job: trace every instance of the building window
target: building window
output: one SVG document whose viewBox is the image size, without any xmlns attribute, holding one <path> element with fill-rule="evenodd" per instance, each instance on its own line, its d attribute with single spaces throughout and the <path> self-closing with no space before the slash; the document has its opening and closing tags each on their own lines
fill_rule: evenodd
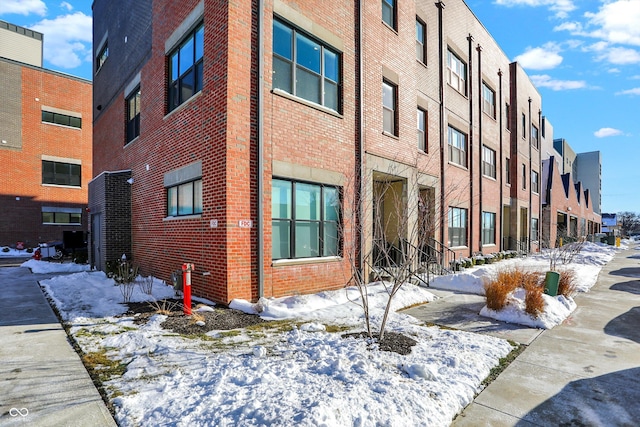
<svg viewBox="0 0 640 427">
<path fill-rule="evenodd" d="M 457 90 L 459 92 L 464 95 L 466 95 L 466 65 L 459 57 L 449 50 L 448 49 L 447 56 L 447 83 Z"/>
<path fill-rule="evenodd" d="M 531 238 L 534 242 L 535 241 L 539 240 L 538 227 L 539 221 L 538 223 L 538 218 L 532 218 L 531 221 Z"/>
<path fill-rule="evenodd" d="M 272 184 L 272 259 L 283 259 L 319 257 L 340 256 L 340 232 L 339 228 L 340 214 L 340 193 L 337 187 L 277 179 L 273 179 Z"/>
<path fill-rule="evenodd" d="M 539 193 L 539 176 L 538 172 L 532 170 L 531 175 L 531 188 L 532 192 L 537 193 Z"/>
<path fill-rule="evenodd" d="M 526 190 L 527 186 L 526 185 L 527 179 L 526 166 L 523 162 L 522 167 L 522 189 L 525 190 Z"/>
<path fill-rule="evenodd" d="M 96 58 L 96 73 L 99 71 L 106 61 L 109 55 L 109 50 L 108 45 L 109 44 L 105 43 L 100 50 Z"/>
<path fill-rule="evenodd" d="M 140 135 L 140 89 L 139 87 L 133 91 L 133 92 L 126 100 L 127 115 L 126 142 L 127 144 Z"/>
<path fill-rule="evenodd" d="M 496 178 L 496 152 L 486 146 L 483 146 L 482 156 L 482 171 L 483 175 L 493 178 Z"/>
<path fill-rule="evenodd" d="M 281 21 L 274 19 L 273 24 L 273 88 L 282 90 L 296 96 L 339 112 L 341 103 L 340 87 L 341 83 L 340 72 L 340 56 L 338 52 L 333 50 L 319 41 L 309 37 L 297 29 Z"/>
<path fill-rule="evenodd" d="M 66 208 L 46 207 L 42 207 L 42 223 L 45 225 L 81 225 L 82 215 L 82 210 L 79 208 Z"/>
<path fill-rule="evenodd" d="M 511 118 L 510 111 L 510 106 L 507 102 L 507 104 L 505 104 L 506 125 L 506 129 L 510 131 L 511 129 L 510 116 Z"/>
<path fill-rule="evenodd" d="M 201 24 L 193 31 L 188 36 L 180 45 L 169 54 L 169 111 L 173 110 L 202 89 L 203 79 L 204 26 Z"/>
<path fill-rule="evenodd" d="M 483 212 L 482 217 L 482 245 L 488 245 L 495 244 L 496 218 L 496 214 L 488 212 Z"/>
<path fill-rule="evenodd" d="M 395 30 L 397 29 L 396 24 L 396 0 L 382 0 L 382 20 L 389 26 Z"/>
<path fill-rule="evenodd" d="M 448 220 L 449 226 L 448 230 L 450 245 L 452 247 L 467 246 L 467 210 L 461 208 L 449 207 Z"/>
<path fill-rule="evenodd" d="M 483 94 L 483 112 L 491 117 L 495 119 L 496 117 L 495 91 L 492 90 L 487 84 L 483 82 L 482 86 Z"/>
<path fill-rule="evenodd" d="M 418 149 L 426 153 L 428 151 L 427 126 L 427 119 L 428 115 L 426 111 L 418 107 L 417 110 L 417 135 Z"/>
<path fill-rule="evenodd" d="M 534 125 L 532 125 L 531 132 L 531 142 L 533 147 L 537 149 L 539 149 L 539 133 L 538 128 Z"/>
<path fill-rule="evenodd" d="M 81 187 L 81 164 L 76 164 L 42 160 L 42 183 L 46 184 L 68 186 Z"/>
<path fill-rule="evenodd" d="M 462 133 L 449 125 L 448 130 L 448 160 L 453 163 L 466 167 L 467 165 L 467 150 L 466 135 Z"/>
<path fill-rule="evenodd" d="M 42 122 L 55 124 L 65 126 L 76 128 L 82 128 L 82 121 L 81 117 L 77 117 L 43 110 L 42 113 Z"/>
<path fill-rule="evenodd" d="M 383 89 L 383 131 L 394 136 L 398 136 L 397 127 L 398 118 L 397 117 L 397 86 L 385 80 L 384 80 L 382 85 Z"/>
<path fill-rule="evenodd" d="M 505 180 L 506 184 L 511 184 L 510 164 L 510 160 L 509 158 L 505 158 Z"/>
<path fill-rule="evenodd" d="M 522 138 L 525 139 L 526 137 L 527 132 L 526 131 L 526 116 L 523 112 L 521 118 L 522 134 Z"/>
<path fill-rule="evenodd" d="M 198 179 L 193 181 L 178 184 L 178 185 L 167 187 L 167 216 L 179 216 L 201 214 L 202 212 L 202 179 Z"/>
<path fill-rule="evenodd" d="M 426 65 L 427 58 L 426 45 L 426 24 L 418 18 L 416 18 L 416 56 L 417 60 Z"/>
</svg>

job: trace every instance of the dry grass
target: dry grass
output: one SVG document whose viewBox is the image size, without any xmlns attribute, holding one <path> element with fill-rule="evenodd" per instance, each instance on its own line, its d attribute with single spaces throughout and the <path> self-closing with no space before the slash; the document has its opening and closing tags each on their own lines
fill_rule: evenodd
<svg viewBox="0 0 640 427">
<path fill-rule="evenodd" d="M 502 310 L 506 305 L 508 301 L 508 297 L 516 288 L 521 287 L 528 289 L 540 288 L 540 274 L 535 272 L 528 272 L 515 268 L 516 269 L 500 270 L 498 271 L 495 279 L 485 283 L 485 293 L 488 308 L 497 311 Z"/>
<path fill-rule="evenodd" d="M 536 318 L 544 311 L 545 304 L 543 296 L 543 287 L 539 286 L 535 287 L 531 286 L 533 287 L 526 288 L 525 299 L 525 312 Z"/>
<path fill-rule="evenodd" d="M 566 297 L 572 297 L 577 291 L 576 276 L 574 270 L 563 270 L 558 273 L 560 274 L 558 290 L 558 294 L 562 295 Z"/>
</svg>

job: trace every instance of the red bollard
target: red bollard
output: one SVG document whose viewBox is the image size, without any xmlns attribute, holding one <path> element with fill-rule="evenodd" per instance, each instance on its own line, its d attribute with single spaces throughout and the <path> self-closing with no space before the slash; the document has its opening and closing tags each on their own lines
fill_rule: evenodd
<svg viewBox="0 0 640 427">
<path fill-rule="evenodd" d="M 183 296 L 184 314 L 188 316 L 192 315 L 191 310 L 191 273 L 195 268 L 194 264 L 188 263 L 184 263 L 182 267 L 183 275 Z"/>
</svg>

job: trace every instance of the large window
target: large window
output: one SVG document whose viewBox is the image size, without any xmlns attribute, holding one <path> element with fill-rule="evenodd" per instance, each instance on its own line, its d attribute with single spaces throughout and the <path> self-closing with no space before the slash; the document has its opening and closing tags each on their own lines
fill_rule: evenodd
<svg viewBox="0 0 640 427">
<path fill-rule="evenodd" d="M 427 118 L 428 116 L 426 111 L 418 107 L 417 110 L 417 135 L 418 149 L 426 153 L 428 151 L 427 126 Z"/>
<path fill-rule="evenodd" d="M 382 85 L 383 91 L 383 131 L 392 135 L 398 136 L 397 127 L 398 120 L 397 115 L 397 86 L 385 80 L 384 80 Z"/>
<path fill-rule="evenodd" d="M 538 128 L 534 125 L 532 125 L 531 132 L 531 143 L 534 148 L 539 149 L 539 133 Z"/>
<path fill-rule="evenodd" d="M 457 90 L 459 92 L 464 95 L 466 95 L 466 78 L 467 73 L 466 69 L 466 65 L 459 57 L 449 50 L 448 49 L 447 56 L 447 83 Z"/>
<path fill-rule="evenodd" d="M 179 216 L 201 214 L 202 212 L 202 179 L 192 181 L 178 184 L 178 185 L 167 187 L 167 216 Z"/>
<path fill-rule="evenodd" d="M 535 241 L 539 240 L 538 225 L 538 218 L 532 218 L 531 221 L 531 238 L 534 242 Z"/>
<path fill-rule="evenodd" d="M 483 175 L 494 178 L 496 178 L 496 152 L 486 146 L 483 146 L 482 151 L 482 171 Z"/>
<path fill-rule="evenodd" d="M 72 116 L 54 112 L 42 110 L 42 122 L 47 123 L 51 123 L 59 125 L 72 127 L 77 128 L 82 128 L 82 121 L 81 117 Z"/>
<path fill-rule="evenodd" d="M 449 226 L 448 231 L 450 243 L 450 247 L 467 246 L 467 210 L 462 208 L 450 207 L 448 214 L 448 222 Z"/>
<path fill-rule="evenodd" d="M 511 184 L 511 175 L 510 164 L 510 160 L 509 158 L 505 158 L 505 180 L 506 184 Z"/>
<path fill-rule="evenodd" d="M 96 57 L 96 73 L 99 71 L 106 61 L 109 55 L 109 50 L 108 45 L 105 41 L 105 43 L 101 48 Z"/>
<path fill-rule="evenodd" d="M 483 82 L 482 84 L 483 98 L 483 112 L 495 119 L 496 115 L 495 90 L 494 92 L 487 84 Z"/>
<path fill-rule="evenodd" d="M 511 124 L 510 120 L 511 120 L 510 106 L 507 102 L 507 104 L 505 104 L 505 109 L 506 129 L 510 131 L 511 129 Z"/>
<path fill-rule="evenodd" d="M 527 133 L 526 130 L 526 115 L 523 113 L 522 112 L 521 119 L 522 133 L 522 137 L 523 139 L 526 138 Z"/>
<path fill-rule="evenodd" d="M 42 207 L 42 223 L 46 225 L 81 225 L 82 213 L 81 208 L 68 208 L 46 207 Z"/>
<path fill-rule="evenodd" d="M 81 185 L 81 164 L 76 164 L 42 160 L 42 183 L 47 184 L 80 187 Z"/>
<path fill-rule="evenodd" d="M 539 193 L 540 188 L 539 187 L 539 176 L 538 172 L 532 170 L 531 175 L 531 188 L 532 192 L 537 193 Z"/>
<path fill-rule="evenodd" d="M 423 21 L 416 17 L 416 56 L 417 60 L 426 65 L 427 58 L 426 45 L 426 25 Z"/>
<path fill-rule="evenodd" d="M 454 128 L 450 126 L 448 128 L 448 160 L 453 163 L 466 167 L 467 165 L 467 148 L 466 135 Z"/>
<path fill-rule="evenodd" d="M 520 166 L 522 166 L 521 171 L 522 171 L 521 175 L 522 183 L 522 189 L 525 190 L 526 190 L 527 186 L 526 187 L 527 179 L 526 166 L 524 163 Z"/>
<path fill-rule="evenodd" d="M 495 244 L 496 228 L 496 214 L 489 212 L 483 212 L 482 217 L 482 245 L 488 245 Z"/>
<path fill-rule="evenodd" d="M 389 26 L 394 29 L 397 29 L 396 22 L 397 22 L 396 17 L 396 0 L 382 0 L 382 20 Z"/>
<path fill-rule="evenodd" d="M 340 196 L 338 187 L 276 179 L 272 180 L 272 259 L 304 258 L 336 256 L 340 255 L 340 233 L 339 229 L 340 213 Z"/>
<path fill-rule="evenodd" d="M 273 25 L 273 88 L 282 90 L 296 96 L 339 112 L 341 103 L 340 87 L 341 83 L 340 70 L 340 57 L 339 53 L 295 28 L 274 18 Z"/>
<path fill-rule="evenodd" d="M 134 139 L 140 135 L 140 89 L 138 86 L 126 100 L 127 116 L 126 143 L 130 142 Z"/>
<path fill-rule="evenodd" d="M 169 54 L 169 111 L 173 110 L 202 89 L 203 79 L 204 26 L 201 24 L 195 30 L 191 32 L 181 44 Z"/>
</svg>

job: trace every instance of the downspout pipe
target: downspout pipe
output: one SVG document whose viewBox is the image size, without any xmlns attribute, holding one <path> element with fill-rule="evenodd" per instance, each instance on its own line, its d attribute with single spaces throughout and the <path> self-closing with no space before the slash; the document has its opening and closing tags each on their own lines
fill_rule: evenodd
<svg viewBox="0 0 640 427">
<path fill-rule="evenodd" d="M 478 105 L 478 129 L 479 139 L 478 143 L 479 147 L 479 155 L 478 159 L 479 167 L 479 219 L 478 223 L 480 231 L 479 238 L 479 249 L 482 253 L 483 247 L 482 237 L 483 231 L 483 172 L 482 168 L 483 156 L 483 130 L 482 126 L 483 122 L 483 109 L 482 64 L 481 59 L 482 48 L 479 43 L 476 48 L 478 57 Z M 495 229 L 495 223 L 494 225 L 494 231 Z"/>
<path fill-rule="evenodd" d="M 499 231 L 500 241 L 499 250 L 501 251 L 505 250 L 504 245 L 504 217 L 503 219 L 504 211 L 503 201 L 504 191 L 504 167 L 503 160 L 504 156 L 503 149 L 503 99 L 502 78 L 503 74 L 500 68 L 497 73 L 499 80 L 499 97 L 498 95 L 499 103 L 499 149 L 500 153 L 499 160 L 499 170 L 498 172 L 500 188 L 499 192 L 500 198 L 500 211 L 499 216 L 500 220 Z"/>
<path fill-rule="evenodd" d="M 446 129 L 445 122 L 445 87 L 444 70 L 445 60 L 443 18 L 443 13 L 445 5 L 441 0 L 434 4 L 438 9 L 438 30 L 439 52 L 439 120 L 440 166 L 440 234 L 443 245 L 445 242 L 445 219 L 447 212 L 445 194 L 446 182 L 445 178 L 446 160 L 446 140 L 445 133 Z"/>
<path fill-rule="evenodd" d="M 257 99 L 257 188 L 257 272 L 258 298 L 264 297 L 264 193 L 264 109 L 264 58 L 264 0 L 258 0 L 258 18 L 257 22 L 258 46 Z"/>
<path fill-rule="evenodd" d="M 365 233 L 362 226 L 365 224 L 364 211 L 364 200 L 363 200 L 365 180 L 364 163 L 364 116 L 363 107 L 364 85 L 362 80 L 364 75 L 363 69 L 364 63 L 363 56 L 363 32 L 364 0 L 358 0 L 357 4 L 358 18 L 358 31 L 357 35 L 358 41 L 356 52 L 358 56 L 358 72 L 356 76 L 356 80 L 358 96 L 357 108 L 359 126 L 356 127 L 358 133 L 357 137 L 358 143 L 358 154 L 356 158 L 356 174 L 358 181 L 356 186 L 358 193 L 355 197 L 357 197 L 357 206 L 358 212 L 355 219 L 360 223 L 356 226 L 357 234 L 355 237 L 357 241 L 356 245 L 358 266 L 361 277 L 364 277 L 364 256 L 363 254 L 365 242 L 364 243 Z"/>
<path fill-rule="evenodd" d="M 530 96 L 528 99 L 528 137 L 527 139 L 529 147 L 529 174 L 528 178 L 529 184 L 528 188 L 529 198 L 528 220 L 527 239 L 527 250 L 530 254 L 531 250 L 531 241 L 530 236 L 532 217 L 532 179 L 531 181 L 532 173 L 532 136 L 531 127 L 533 122 L 531 117 L 532 107 L 532 100 Z"/>
<path fill-rule="evenodd" d="M 470 33 L 467 38 L 468 42 L 468 78 L 469 118 L 469 123 L 468 134 L 469 146 L 467 152 L 468 160 L 467 162 L 469 170 L 469 216 L 468 220 L 469 228 L 469 237 L 468 241 L 469 253 L 469 257 L 473 257 L 474 239 L 474 209 L 473 205 L 474 195 L 474 164 L 473 160 L 474 140 L 473 133 L 474 135 L 473 86 L 472 80 L 473 72 L 473 38 Z"/>
</svg>

